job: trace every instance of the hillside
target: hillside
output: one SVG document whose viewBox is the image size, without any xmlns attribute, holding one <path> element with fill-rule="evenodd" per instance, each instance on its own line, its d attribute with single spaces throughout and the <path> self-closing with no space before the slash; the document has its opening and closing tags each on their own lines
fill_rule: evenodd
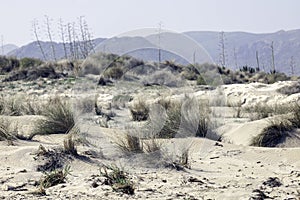
<svg viewBox="0 0 300 200">
<path fill-rule="evenodd" d="M 3 45 L 3 49 L 2 50 L 2 46 L 1 49 L 0 54 L 2 54 L 2 52 L 4 56 L 5 55 L 10 52 L 18 48 L 19 47 L 13 44 L 5 44 L 7 45 Z M 3 50 L 3 52 L 1 51 Z"/>
<path fill-rule="evenodd" d="M 124 54 L 128 54 L 147 61 L 158 61 L 158 46 L 160 45 L 164 51 L 161 53 L 162 60 L 174 60 L 178 62 L 191 62 L 195 61 L 200 63 L 207 62 L 219 63 L 220 54 L 219 41 L 219 32 L 200 31 L 184 32 L 187 37 L 181 34 L 169 33 L 162 33 L 160 43 L 158 45 L 158 35 L 152 35 L 145 37 L 116 37 L 109 39 L 100 38 L 93 40 L 97 50 L 109 53 L 115 53 L 120 55 Z M 291 59 L 293 56 L 294 70 L 294 74 L 300 74 L 300 69 L 296 67 L 300 62 L 300 30 L 293 30 L 289 31 L 280 31 L 273 33 L 257 34 L 242 32 L 225 32 L 225 40 L 226 66 L 232 69 L 238 69 L 245 65 L 253 67 L 257 67 L 256 50 L 258 53 L 260 68 L 268 73 L 271 69 L 271 47 L 272 41 L 274 46 L 275 68 L 279 71 L 291 74 Z M 9 55 L 19 57 L 17 58 L 28 57 L 43 58 L 37 43 L 34 42 L 10 52 Z M 41 42 L 46 55 L 49 60 L 53 59 L 50 42 Z M 55 43 L 56 58 L 64 58 L 63 44 L 59 43 Z"/>
<path fill-rule="evenodd" d="M 270 47 L 273 40 L 274 44 L 275 65 L 279 71 L 282 71 L 287 73 L 291 73 L 290 64 L 292 55 L 293 56 L 295 64 L 300 63 L 300 30 L 294 30 L 290 31 L 279 31 L 274 33 L 262 34 L 256 34 L 241 32 L 233 32 L 225 33 L 225 48 L 227 56 L 226 58 L 228 65 L 232 68 L 236 67 L 235 61 L 238 67 L 245 65 L 256 67 L 257 66 L 256 57 L 256 51 L 258 51 L 260 64 L 261 68 L 265 68 L 266 72 L 270 70 L 271 62 L 271 49 Z M 219 62 L 219 55 L 220 53 L 218 45 L 219 43 L 219 32 L 186 32 L 185 34 L 196 40 L 198 42 L 207 50 L 215 62 Z M 300 73 L 300 69 L 295 69 L 295 73 L 298 74 Z M 236 61 L 234 57 L 234 50 L 235 48 Z"/>
</svg>

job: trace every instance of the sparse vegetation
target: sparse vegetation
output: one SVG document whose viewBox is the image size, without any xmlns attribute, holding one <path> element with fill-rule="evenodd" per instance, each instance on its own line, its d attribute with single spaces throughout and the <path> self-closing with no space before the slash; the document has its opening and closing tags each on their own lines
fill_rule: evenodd
<svg viewBox="0 0 300 200">
<path fill-rule="evenodd" d="M 126 194 L 133 195 L 134 193 L 134 186 L 133 182 L 129 180 L 128 174 L 121 169 L 115 165 L 103 165 L 100 169 L 100 176 L 105 177 L 104 184 L 109 185 L 113 188 L 113 190 L 117 192 L 121 192 Z"/>
<path fill-rule="evenodd" d="M 31 67 L 36 67 L 44 63 L 43 62 L 43 61 L 39 59 L 26 57 L 21 59 L 20 58 L 20 62 L 21 68 L 25 69 Z"/>
<path fill-rule="evenodd" d="M 260 133 L 257 137 L 253 138 L 251 145 L 255 146 L 270 147 L 275 147 L 284 140 L 284 138 L 289 136 L 289 132 L 290 132 L 300 127 L 300 106 L 298 102 L 288 105 L 282 105 L 282 107 L 279 111 L 275 109 L 272 114 L 277 114 L 278 116 L 275 117 L 275 119 L 271 120 L 269 126 L 263 129 L 262 133 Z M 278 106 L 274 107 L 277 108 Z"/>
<path fill-rule="evenodd" d="M 118 137 L 115 141 L 115 142 L 117 146 L 122 152 L 126 154 L 131 153 L 143 153 L 143 144 L 138 136 L 131 135 L 127 133 L 126 133 L 124 137 Z"/>
<path fill-rule="evenodd" d="M 77 126 L 73 126 L 73 127 L 68 133 L 65 139 L 64 140 L 63 144 L 64 148 L 64 151 L 68 154 L 74 155 L 76 156 L 78 155 L 76 145 L 76 137 L 77 135 L 77 138 L 80 133 L 80 131 L 78 127 Z"/>
<path fill-rule="evenodd" d="M 252 146 L 267 147 L 276 147 L 284 138 L 288 136 L 288 132 L 292 130 L 294 128 L 289 120 L 281 120 L 283 119 L 279 120 L 271 121 L 271 125 L 263 129 L 262 134 L 261 132 L 258 136 L 254 137 L 251 143 Z"/>
<path fill-rule="evenodd" d="M 2 56 L 0 56 L 0 74 L 6 74 L 14 70 L 19 68 L 20 67 L 20 63 L 18 59 L 10 57 Z"/>
<path fill-rule="evenodd" d="M 121 78 L 122 77 L 124 73 L 122 68 L 117 66 L 115 67 L 111 67 L 106 70 L 105 71 L 103 74 L 105 78 L 109 78 L 116 79 L 116 80 Z"/>
<path fill-rule="evenodd" d="M 45 173 L 45 175 L 41 178 L 40 183 L 40 188 L 42 188 L 41 190 L 57 185 L 63 183 L 65 183 L 67 176 L 71 173 L 70 166 L 67 166 L 63 169 L 55 170 L 49 173 Z"/>
<path fill-rule="evenodd" d="M 144 101 L 140 100 L 138 102 L 129 107 L 132 118 L 135 121 L 144 121 L 148 119 L 149 115 L 149 107 Z"/>
<path fill-rule="evenodd" d="M 39 121 L 37 125 L 36 129 L 33 134 L 28 138 L 30 139 L 32 138 L 36 135 L 59 134 L 64 134 L 71 130 L 74 127 L 75 123 L 75 117 L 70 104 L 66 101 L 62 100 L 59 96 L 49 100 L 47 106 L 43 112 L 43 115 L 47 118 Z"/>
<path fill-rule="evenodd" d="M 9 127 L 9 123 L 3 119 L 1 117 L 0 119 L 0 141 L 4 141 L 6 140 L 11 142 L 14 138 L 15 140 L 15 136 L 14 134 L 10 132 Z"/>
<path fill-rule="evenodd" d="M 161 151 L 162 143 L 163 142 L 157 141 L 159 140 L 153 137 L 152 138 L 143 140 L 142 142 L 143 144 L 143 151 L 146 153 L 159 152 Z"/>
<path fill-rule="evenodd" d="M 290 95 L 298 93 L 300 93 L 300 82 L 298 81 L 290 85 L 282 87 L 278 89 L 277 88 L 277 92 L 282 93 L 280 94 Z"/>
<path fill-rule="evenodd" d="M 163 138 L 183 137 L 192 136 L 201 137 L 205 137 L 208 132 L 211 128 L 209 115 L 210 111 L 208 104 L 199 100 L 194 99 L 188 98 L 183 102 L 173 102 L 170 107 L 170 108 L 166 110 L 166 121 L 164 125 L 156 137 Z"/>
<path fill-rule="evenodd" d="M 29 98 L 23 95 L 19 95 L 9 96 L 9 95 L 5 97 L 1 96 L 0 97 L 0 114 L 3 115 L 12 116 L 31 115 L 37 115 L 41 114 L 43 109 L 41 103 L 38 103 L 31 98 Z"/>
<path fill-rule="evenodd" d="M 289 105 L 269 105 L 266 103 L 258 103 L 253 106 L 243 108 L 243 111 L 248 113 L 250 114 L 250 118 L 252 121 L 266 118 L 277 115 L 287 114 L 291 112 L 293 112 L 293 106 Z"/>
<path fill-rule="evenodd" d="M 176 154 L 174 158 L 172 155 L 166 154 L 164 156 L 165 161 L 164 166 L 168 168 L 174 169 L 178 171 L 184 170 L 185 168 L 189 169 L 191 168 L 190 157 L 190 146 L 189 146 L 182 148 L 179 153 L 180 154 Z"/>
</svg>

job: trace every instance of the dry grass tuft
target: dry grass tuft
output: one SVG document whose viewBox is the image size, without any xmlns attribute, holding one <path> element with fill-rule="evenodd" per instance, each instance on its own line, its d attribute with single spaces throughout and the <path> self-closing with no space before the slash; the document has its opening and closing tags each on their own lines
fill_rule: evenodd
<svg viewBox="0 0 300 200">
<path fill-rule="evenodd" d="M 136 136 L 134 136 L 130 134 L 126 133 L 124 137 L 118 137 L 115 141 L 115 142 L 117 146 L 122 152 L 126 154 L 131 153 L 143 153 L 143 143 L 142 143 L 140 138 Z"/>
<path fill-rule="evenodd" d="M 0 121 L 0 141 L 4 141 L 6 140 L 10 143 L 12 143 L 12 140 L 16 139 L 15 138 L 15 133 L 11 133 L 10 129 L 9 128 L 9 123 L 1 118 Z"/>
<path fill-rule="evenodd" d="M 148 119 L 149 115 L 149 107 L 146 103 L 141 100 L 140 100 L 128 109 L 130 109 L 130 112 L 133 120 L 136 121 L 144 121 Z"/>
<path fill-rule="evenodd" d="M 188 137 L 188 136 L 195 137 L 206 137 L 207 133 L 211 130 L 211 123 L 209 115 L 210 111 L 209 105 L 203 101 L 197 100 L 196 99 L 187 97 L 183 102 L 173 102 L 166 111 L 166 120 L 164 125 L 156 136 L 159 138 Z"/>
<path fill-rule="evenodd" d="M 36 129 L 32 135 L 30 135 L 29 139 L 31 139 L 36 135 L 58 134 L 64 134 L 71 130 L 74 127 L 75 123 L 75 117 L 72 111 L 70 104 L 58 97 L 53 98 L 55 99 L 50 99 L 47 105 L 47 106 L 43 112 L 43 114 L 46 118 L 47 119 L 40 120 L 37 125 Z"/>
<path fill-rule="evenodd" d="M 121 192 L 126 194 L 133 195 L 134 193 L 134 184 L 130 180 L 127 173 L 115 165 L 103 165 L 100 169 L 100 176 L 105 177 L 104 184 L 109 185 L 113 188 L 113 190 L 117 192 Z"/>
<path fill-rule="evenodd" d="M 258 136 L 254 137 L 251 143 L 252 146 L 265 147 L 276 147 L 284 138 L 288 136 L 288 132 L 292 130 L 293 129 L 293 125 L 292 124 L 289 120 L 285 119 L 276 119 L 271 121 L 270 126 L 267 127 L 263 129 L 262 134 L 261 132 Z"/>
<path fill-rule="evenodd" d="M 70 166 L 66 166 L 62 171 L 62 169 L 58 170 L 55 170 L 49 173 L 45 173 L 45 176 L 42 177 L 40 181 L 40 186 L 41 190 L 43 190 L 50 187 L 63 183 L 65 183 L 65 182 L 67 175 L 69 175 L 71 171 L 70 168 Z"/>
<path fill-rule="evenodd" d="M 76 126 L 74 126 L 68 133 L 65 139 L 64 140 L 63 144 L 64 146 L 64 151 L 65 153 L 77 156 L 78 155 L 76 145 L 76 138 L 80 133 L 80 131 L 78 127 Z"/>
<path fill-rule="evenodd" d="M 179 153 L 175 155 L 175 157 L 171 155 L 169 155 L 165 153 L 164 157 L 165 161 L 164 166 L 168 168 L 174 169 L 178 171 L 184 170 L 185 168 L 189 169 L 191 168 L 190 159 L 190 147 L 192 146 L 188 146 L 186 147 L 181 149 Z"/>
<path fill-rule="evenodd" d="M 37 115 L 41 114 L 43 106 L 39 103 L 35 101 L 31 98 L 29 98 L 23 95 L 17 95 L 15 96 L 7 96 L 5 97 L 1 96 L 0 99 L 0 114 L 2 115 L 13 116 L 32 115 Z"/>
<path fill-rule="evenodd" d="M 158 141 L 156 138 L 153 138 L 149 139 L 143 140 L 143 151 L 146 153 L 158 152 L 161 151 L 162 146 L 162 142 Z"/>
</svg>

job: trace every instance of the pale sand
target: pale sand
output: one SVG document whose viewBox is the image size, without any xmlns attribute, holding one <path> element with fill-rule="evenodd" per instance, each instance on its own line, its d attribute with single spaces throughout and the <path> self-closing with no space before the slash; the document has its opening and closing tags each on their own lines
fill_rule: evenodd
<svg viewBox="0 0 300 200">
<path fill-rule="evenodd" d="M 72 172 L 68 177 L 67 182 L 47 189 L 46 192 L 47 196 L 36 196 L 29 193 L 36 190 L 34 182 L 39 180 L 43 173 L 35 171 L 40 161 L 35 161 L 33 153 L 37 151 L 40 144 L 49 149 L 62 147 L 65 135 L 36 136 L 33 141 L 15 141 L 13 146 L 8 146 L 4 140 L 0 144 L 0 198 L 6 199 L 149 199 L 248 199 L 259 194 L 254 190 L 261 191 L 266 195 L 275 199 L 300 199 L 300 146 L 293 148 L 262 148 L 249 146 L 251 139 L 262 131 L 269 123 L 265 119 L 253 121 L 233 117 L 234 110 L 225 106 L 218 111 L 225 124 L 218 129 L 218 133 L 223 136 L 223 143 L 200 138 L 177 138 L 163 141 L 164 150 L 172 156 L 185 147 L 191 146 L 190 151 L 191 168 L 184 171 L 173 170 L 159 166 L 160 160 L 154 155 L 143 154 L 130 156 L 124 156 L 112 141 L 115 135 L 123 135 L 125 125 L 135 124 L 130 121 L 128 110 L 123 108 L 116 110 L 117 116 L 112 128 L 101 128 L 93 122 L 94 118 L 85 121 L 81 128 L 88 133 L 87 139 L 93 146 L 78 145 L 78 151 L 81 156 L 88 150 L 98 153 L 98 157 L 90 157 L 90 160 L 76 158 L 66 161 L 71 167 Z M 288 103 L 299 99 L 299 94 L 287 95 L 280 94 L 275 90 L 285 85 L 291 84 L 291 82 L 281 82 L 272 85 L 256 84 L 234 85 L 224 86 L 225 102 L 232 101 L 240 102 L 244 98 L 248 99 L 245 105 L 253 105 L 258 102 L 265 102 L 269 104 Z M 99 178 L 99 167 L 102 163 L 109 164 L 113 163 L 124 168 L 130 175 L 135 185 L 135 195 L 130 195 L 114 192 L 110 186 L 103 185 L 93 188 L 91 184 Z M 30 116 L 8 118 L 23 121 L 17 124 L 21 133 L 28 135 L 33 129 L 35 119 Z M 104 104 L 111 100 L 111 87 L 103 91 L 98 102 Z M 262 184 L 271 177 L 277 177 L 282 185 L 278 187 L 274 187 Z M 155 99 L 163 95 L 161 93 L 139 90 Z M 179 92 L 166 91 L 167 95 L 172 94 L 172 98 L 182 98 Z M 210 92 L 197 91 L 195 96 L 201 96 Z M 73 92 L 70 96 L 80 95 Z M 26 118 L 32 120 L 24 122 Z"/>
</svg>

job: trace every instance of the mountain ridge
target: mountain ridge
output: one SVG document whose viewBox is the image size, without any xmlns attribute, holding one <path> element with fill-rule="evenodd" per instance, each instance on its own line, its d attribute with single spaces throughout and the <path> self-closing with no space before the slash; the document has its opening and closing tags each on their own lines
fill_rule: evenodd
<svg viewBox="0 0 300 200">
<path fill-rule="evenodd" d="M 226 66 L 232 69 L 238 69 L 245 65 L 253 67 L 257 67 L 256 51 L 258 55 L 259 63 L 261 69 L 267 71 L 271 71 L 272 62 L 271 55 L 272 57 L 271 45 L 273 41 L 275 64 L 276 70 L 290 74 L 291 72 L 292 63 L 294 63 L 295 70 L 295 74 L 300 74 L 300 69 L 296 68 L 300 63 L 300 29 L 286 31 L 280 30 L 273 33 L 252 33 L 240 31 L 224 32 L 225 58 Z M 159 49 L 157 41 L 157 34 L 144 37 L 137 36 L 133 37 L 128 36 L 124 37 L 104 38 L 98 38 L 93 41 L 98 50 L 110 53 L 122 54 L 129 53 L 125 51 L 134 47 L 140 48 L 144 47 L 153 48 L 152 52 L 148 50 L 140 54 L 135 50 L 135 55 L 143 55 L 139 58 L 148 61 L 158 61 L 158 55 L 156 60 L 155 57 L 155 52 Z M 188 48 L 185 43 L 179 43 L 183 40 L 182 35 L 186 36 L 198 43 L 198 46 L 202 46 L 212 59 L 212 62 L 219 64 L 220 52 L 219 44 L 220 42 L 220 32 L 212 31 L 189 31 L 178 34 L 177 38 L 162 38 L 161 43 L 169 39 L 169 42 L 165 42 L 164 46 L 175 48 Z M 43 59 L 41 52 L 36 42 L 32 42 L 27 45 L 23 46 L 8 53 L 7 55 L 14 56 L 19 58 L 26 57 L 33 57 Z M 54 58 L 52 56 L 51 42 L 41 42 L 46 54 L 50 60 Z M 56 55 L 59 59 L 64 57 L 63 47 L 62 43 L 54 43 Z M 164 56 L 165 59 L 171 59 L 175 55 L 168 54 L 168 56 Z M 187 57 L 187 55 L 178 54 L 179 57 Z M 189 55 L 187 60 L 191 62 L 191 55 Z M 180 44 L 174 45 L 175 41 Z M 176 60 L 176 55 L 173 60 Z"/>
</svg>

